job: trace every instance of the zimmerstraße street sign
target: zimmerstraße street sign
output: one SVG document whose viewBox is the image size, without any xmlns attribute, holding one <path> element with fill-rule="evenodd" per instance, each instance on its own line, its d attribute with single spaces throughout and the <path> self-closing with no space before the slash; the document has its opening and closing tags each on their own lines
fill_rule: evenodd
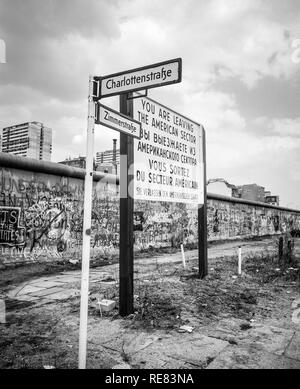
<svg viewBox="0 0 300 389">
<path fill-rule="evenodd" d="M 99 103 L 98 103 L 96 107 L 96 113 L 95 124 L 100 124 L 110 128 L 134 137 L 140 139 L 141 123 L 133 119 L 110 108 Z"/>
</svg>

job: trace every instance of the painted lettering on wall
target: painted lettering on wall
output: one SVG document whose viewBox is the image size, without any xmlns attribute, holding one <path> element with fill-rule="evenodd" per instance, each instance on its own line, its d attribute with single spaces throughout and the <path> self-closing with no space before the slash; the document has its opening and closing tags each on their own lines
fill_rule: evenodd
<svg viewBox="0 0 300 389">
<path fill-rule="evenodd" d="M 19 227 L 21 208 L 0 206 L 0 245 L 17 246 L 21 246 L 25 244 L 24 229 Z"/>
<path fill-rule="evenodd" d="M 84 183 L 81 179 L 65 177 L 10 168 L 0 168 L 0 263 L 68 260 L 81 258 L 82 243 Z M 197 248 L 198 236 L 198 207 L 190 204 L 156 201 L 149 201 L 136 200 L 135 205 L 135 250 L 146 250 L 150 248 L 178 247 L 182 244 Z M 300 213 L 210 198 L 208 198 L 208 237 L 209 241 L 279 234 L 290 230 L 300 230 Z M 100 182 L 94 182 L 93 191 L 92 223 L 91 230 L 91 258 L 99 260 L 119 254 L 119 186 Z"/>
</svg>

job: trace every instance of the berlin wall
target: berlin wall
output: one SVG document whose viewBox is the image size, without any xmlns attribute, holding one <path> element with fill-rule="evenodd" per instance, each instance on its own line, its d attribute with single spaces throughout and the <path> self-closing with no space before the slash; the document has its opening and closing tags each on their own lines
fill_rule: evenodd
<svg viewBox="0 0 300 389">
<path fill-rule="evenodd" d="M 37 161 L 13 156 L 0 152 L 0 265 L 23 262 L 81 259 L 82 228 L 83 224 L 84 170 L 55 163 Z M 209 194 L 208 199 L 208 241 L 244 238 L 278 234 L 300 228 L 300 211 L 293 210 Z M 135 201 L 135 250 L 166 247 L 178 247 L 182 242 L 188 247 L 197 247 L 197 207 L 179 203 Z M 91 257 L 99 260 L 118 254 L 119 226 L 119 184 L 118 177 L 97 172 L 94 177 L 93 199 Z"/>
</svg>

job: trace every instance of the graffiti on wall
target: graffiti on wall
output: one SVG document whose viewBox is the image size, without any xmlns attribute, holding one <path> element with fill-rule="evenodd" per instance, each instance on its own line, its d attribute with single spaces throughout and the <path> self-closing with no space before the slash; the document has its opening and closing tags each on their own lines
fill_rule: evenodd
<svg viewBox="0 0 300 389">
<path fill-rule="evenodd" d="M 299 213 L 277 210 L 277 209 L 231 202 L 210 199 L 208 202 L 208 240 L 219 240 L 257 236 L 273 235 L 279 233 L 283 233 L 291 230 L 300 225 L 300 217 Z"/>
<path fill-rule="evenodd" d="M 0 251 L 2 263 L 16 262 L 66 260 L 73 258 L 81 259 L 82 242 L 84 181 L 80 179 L 6 168 L 0 168 Z M 300 230 L 300 213 L 284 211 L 279 209 L 248 205 L 210 198 L 208 202 L 208 237 L 209 241 L 278 234 L 291 230 Z M 178 247 L 182 244 L 196 247 L 198 239 L 198 207 L 177 203 L 135 201 L 135 250 L 146 250 L 150 248 Z M 91 250 L 91 258 L 99 259 L 117 255 L 119 250 L 119 201 L 118 186 L 100 182 L 94 182 L 93 191 Z"/>
<path fill-rule="evenodd" d="M 21 209 L 16 207 L 12 207 L 0 206 L 0 245 L 17 246 L 23 246 L 25 243 L 24 229 L 19 226 Z"/>
<path fill-rule="evenodd" d="M 1 219 L 3 219 L 0 245 L 1 257 L 2 261 L 11 261 L 13 256 L 14 260 L 52 260 L 81 257 L 83 218 L 83 181 L 79 179 L 72 179 L 41 174 L 5 169 L 0 169 L 0 199 Z M 118 243 L 118 205 L 115 199 L 116 189 L 100 183 L 101 188 L 96 184 L 94 188 L 92 223 L 92 256 L 107 255 L 117 251 Z"/>
<path fill-rule="evenodd" d="M 136 201 L 136 209 L 143 213 L 143 230 L 135 232 L 135 243 L 136 249 L 144 250 L 150 247 L 158 248 L 167 247 L 179 247 L 181 243 L 188 244 L 197 244 L 197 208 L 193 206 L 190 208 L 187 204 L 160 202 L 150 202 Z"/>
</svg>

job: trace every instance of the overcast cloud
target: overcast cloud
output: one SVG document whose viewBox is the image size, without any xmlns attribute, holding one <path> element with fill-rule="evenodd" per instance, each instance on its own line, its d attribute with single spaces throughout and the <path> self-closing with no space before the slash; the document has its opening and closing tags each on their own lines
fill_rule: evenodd
<svg viewBox="0 0 300 389">
<path fill-rule="evenodd" d="M 280 197 L 282 205 L 300 208 L 300 116 L 299 111 L 300 61 L 295 61 L 294 41 L 300 38 L 300 2 L 295 0 L 127 0 L 0 0 L 0 38 L 6 42 L 6 64 L 0 64 L 0 127 L 36 119 L 53 128 L 53 161 L 59 161 L 71 156 L 85 155 L 88 74 L 103 75 L 178 57 L 183 59 L 183 83 L 150 90 L 149 96 L 204 125 L 207 133 L 207 156 L 208 178 L 221 177 L 234 184 L 258 183 Z M 113 132 L 97 126 L 95 151 L 102 151 L 112 146 Z M 113 108 L 118 106 L 117 99 L 112 98 L 109 103 Z"/>
</svg>

